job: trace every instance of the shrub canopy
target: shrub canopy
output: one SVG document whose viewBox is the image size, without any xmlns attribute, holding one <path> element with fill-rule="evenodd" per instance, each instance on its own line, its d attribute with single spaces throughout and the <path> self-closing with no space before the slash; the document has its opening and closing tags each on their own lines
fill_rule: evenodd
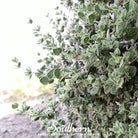
<svg viewBox="0 0 138 138">
<path fill-rule="evenodd" d="M 34 32 L 35 36 L 39 37 L 39 42 L 43 48 L 49 51 L 49 52 L 45 58 L 38 60 L 44 65 L 35 73 L 40 80 L 41 83 L 45 85 L 53 83 L 55 87 L 55 92 L 57 95 L 57 99 L 53 99 L 48 106 L 51 107 L 44 111 L 40 112 L 32 109 L 30 111 L 34 120 L 42 120 L 42 127 L 53 125 L 47 120 L 56 120 L 56 126 L 67 125 L 70 123 L 77 127 L 78 125 L 85 127 L 89 127 L 92 131 L 91 135 L 95 138 L 98 137 L 113 138 L 117 137 L 124 138 L 138 137 L 138 129 L 137 125 L 138 119 L 138 100 L 137 102 L 138 94 L 138 1 L 134 0 L 122 0 L 124 1 L 114 0 L 104 1 L 98 0 L 90 0 L 88 1 L 80 0 L 76 3 L 70 0 L 62 1 L 62 4 L 66 6 L 73 16 L 69 17 L 57 6 L 56 11 L 57 18 L 51 22 L 56 30 L 56 36 L 54 37 L 50 34 L 45 35 L 41 33 L 40 27 L 37 27 Z M 64 114 L 68 120 L 58 119 L 59 111 L 57 110 L 60 105 L 65 105 Z M 30 69 L 27 72 L 28 75 L 32 76 Z M 58 79 L 58 83 L 55 83 L 55 78 Z"/>
</svg>

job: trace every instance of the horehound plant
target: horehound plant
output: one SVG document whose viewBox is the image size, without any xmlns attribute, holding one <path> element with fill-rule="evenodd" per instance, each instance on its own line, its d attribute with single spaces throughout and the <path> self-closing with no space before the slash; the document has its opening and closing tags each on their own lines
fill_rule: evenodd
<svg viewBox="0 0 138 138">
<path fill-rule="evenodd" d="M 86 137 L 101 138 L 134 138 L 138 137 L 138 100 L 137 102 L 138 94 L 138 0 L 78 0 L 76 3 L 70 0 L 62 0 L 61 3 L 71 12 L 71 17 L 65 14 L 60 7 L 56 7 L 56 19 L 51 20 L 51 22 L 56 31 L 56 35 L 54 37 L 50 34 L 45 34 L 41 33 L 41 29 L 39 25 L 34 31 L 34 35 L 39 38 L 39 43 L 45 51 L 46 48 L 48 54 L 39 60 L 43 65 L 35 74 L 43 85 L 54 84 L 55 89 L 56 99 L 51 99 L 46 110 L 36 110 L 28 106 L 24 103 L 20 112 L 29 112 L 31 118 L 42 121 L 42 128 L 52 126 L 51 119 L 55 124 L 57 126 L 66 126 L 72 123 L 74 127 L 90 127 L 91 133 L 80 132 L 86 135 Z M 60 117 L 60 113 L 58 109 L 60 106 L 64 107 L 62 118 Z M 32 76 L 32 72 L 29 68 L 26 73 L 27 75 Z M 13 108 L 18 108 L 18 103 L 13 104 Z M 52 130 L 48 133 L 52 134 Z M 42 53 L 38 53 L 39 56 Z M 59 137 L 56 134 L 55 137 Z"/>
</svg>

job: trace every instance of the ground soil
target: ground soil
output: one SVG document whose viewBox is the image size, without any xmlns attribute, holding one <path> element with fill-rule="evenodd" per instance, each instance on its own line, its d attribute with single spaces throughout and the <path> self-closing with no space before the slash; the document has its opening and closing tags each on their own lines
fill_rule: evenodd
<svg viewBox="0 0 138 138">
<path fill-rule="evenodd" d="M 15 115 L 16 110 L 15 112 L 11 107 L 12 103 L 13 102 L 9 102 L 7 99 L 8 95 L 7 94 L 0 96 L 0 138 L 49 138 L 48 134 L 47 134 L 46 130 L 41 130 L 40 122 L 37 121 L 37 122 L 32 121 L 29 117 L 30 116 L 26 114 L 20 115 Z M 28 105 L 34 106 L 35 107 L 39 107 L 41 108 L 43 106 L 40 101 L 40 100 L 32 98 L 26 103 L 30 103 Z M 51 96 L 47 96 L 47 99 L 48 99 L 52 96 L 50 95 Z M 6 100 L 7 102 L 5 102 L 5 98 Z M 47 102 L 47 100 L 45 101 Z"/>
<path fill-rule="evenodd" d="M 0 138 L 49 138 L 49 136 L 47 134 L 46 130 L 41 130 L 40 123 L 38 122 L 31 121 L 28 115 L 26 114 L 22 115 L 9 115 L 1 119 L 0 120 Z"/>
</svg>

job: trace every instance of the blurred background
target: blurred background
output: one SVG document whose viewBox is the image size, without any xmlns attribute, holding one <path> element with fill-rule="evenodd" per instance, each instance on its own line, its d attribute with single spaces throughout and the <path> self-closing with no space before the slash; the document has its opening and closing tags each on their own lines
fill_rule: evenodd
<svg viewBox="0 0 138 138">
<path fill-rule="evenodd" d="M 39 97 L 42 98 L 42 94 L 51 93 L 52 91 L 51 86 L 42 86 L 39 81 L 34 77 L 30 80 L 26 77 L 24 73 L 26 68 L 31 67 L 34 71 L 40 66 L 37 62 L 38 57 L 37 56 L 37 52 L 40 51 L 39 45 L 37 45 L 37 38 L 34 37 L 33 33 L 33 29 L 38 25 L 40 25 L 42 29 L 45 33 L 53 31 L 51 26 L 49 25 L 49 21 L 46 17 L 47 13 L 50 13 L 51 18 L 55 13 L 54 8 L 58 5 L 60 1 L 54 0 L 5 0 L 0 2 L 0 107 L 1 113 L 0 117 L 1 117 L 11 112 L 11 103 L 18 101 L 39 99 Z M 13 57 L 17 57 L 23 65 L 21 69 L 16 69 L 15 65 L 12 61 Z M 33 19 L 33 25 L 27 23 L 29 18 Z"/>
</svg>

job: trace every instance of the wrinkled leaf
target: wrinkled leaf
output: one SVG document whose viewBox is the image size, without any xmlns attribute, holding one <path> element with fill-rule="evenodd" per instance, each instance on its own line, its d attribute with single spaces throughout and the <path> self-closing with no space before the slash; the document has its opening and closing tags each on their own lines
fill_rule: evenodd
<svg viewBox="0 0 138 138">
<path fill-rule="evenodd" d="M 84 40 L 84 42 L 85 44 L 89 42 L 89 37 L 85 37 Z"/>
<path fill-rule="evenodd" d="M 92 11 L 93 10 L 93 6 L 90 4 L 89 3 L 87 7 L 88 11 Z"/>
<path fill-rule="evenodd" d="M 129 92 L 127 91 L 124 92 L 124 93 L 127 98 L 131 98 L 131 96 Z"/>
<path fill-rule="evenodd" d="M 12 108 L 14 109 L 18 108 L 19 104 L 18 106 L 18 103 L 14 103 L 13 105 L 12 103 Z"/>
<path fill-rule="evenodd" d="M 116 48 L 116 50 L 114 52 L 115 55 L 120 55 L 121 53 L 120 49 L 118 48 Z"/>
<path fill-rule="evenodd" d="M 43 85 L 47 85 L 48 83 L 48 78 L 46 77 L 42 77 L 40 80 L 40 81 Z"/>
<path fill-rule="evenodd" d="M 132 78 L 133 77 L 136 75 L 137 69 L 135 66 L 130 66 L 129 69 L 129 74 Z"/>
<path fill-rule="evenodd" d="M 115 58 L 110 58 L 108 62 L 110 65 L 115 66 L 116 64 L 115 60 L 113 59 Z"/>
<path fill-rule="evenodd" d="M 56 69 L 55 72 L 55 77 L 59 79 L 61 78 L 61 70 L 60 69 Z"/>
<path fill-rule="evenodd" d="M 130 0 L 129 3 L 129 10 L 132 11 L 130 10 L 135 11 L 137 12 L 138 10 L 138 4 L 134 1 L 136 0 Z"/>
<path fill-rule="evenodd" d="M 94 14 L 90 14 L 92 15 L 89 15 L 88 19 L 90 24 L 94 24 L 93 23 L 95 19 L 96 18 Z"/>
<path fill-rule="evenodd" d="M 90 93 L 93 95 L 98 94 L 99 88 L 96 87 L 92 88 L 92 89 Z"/>
<path fill-rule="evenodd" d="M 78 15 L 80 19 L 85 20 L 85 14 L 81 12 L 79 12 Z"/>
<path fill-rule="evenodd" d="M 52 70 L 48 72 L 47 76 L 49 79 L 53 78 L 53 70 Z"/>
<path fill-rule="evenodd" d="M 112 87 L 110 93 L 114 95 L 116 95 L 120 94 L 121 90 L 116 88 L 117 87 Z"/>
<path fill-rule="evenodd" d="M 97 5 L 95 6 L 95 10 L 97 13 L 101 13 L 100 7 Z"/>
<path fill-rule="evenodd" d="M 127 40 L 133 39 L 136 40 L 138 39 L 138 27 L 130 27 L 126 28 L 124 32 L 127 34 L 125 36 Z"/>
<path fill-rule="evenodd" d="M 138 90 L 136 90 L 134 94 L 136 98 L 137 97 L 138 99 Z"/>
<path fill-rule="evenodd" d="M 55 48 L 57 49 L 53 49 L 53 53 L 56 55 L 59 55 L 62 51 L 62 49 L 60 48 Z"/>
</svg>

